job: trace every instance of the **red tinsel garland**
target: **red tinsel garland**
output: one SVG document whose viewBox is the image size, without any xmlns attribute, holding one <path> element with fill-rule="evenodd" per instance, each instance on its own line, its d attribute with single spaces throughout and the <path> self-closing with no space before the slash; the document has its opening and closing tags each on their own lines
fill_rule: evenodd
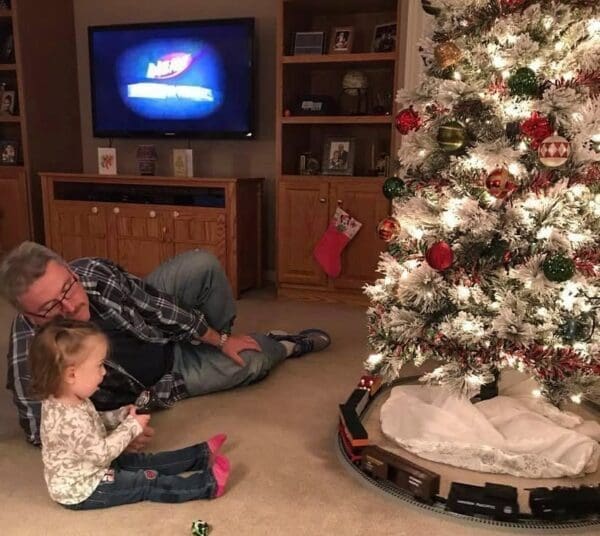
<svg viewBox="0 0 600 536">
<path fill-rule="evenodd" d="M 531 147 L 536 151 L 544 139 L 552 135 L 554 131 L 553 127 L 548 118 L 537 112 L 533 112 L 530 118 L 523 122 L 520 127 L 521 134 L 525 136 L 531 140 Z"/>
</svg>

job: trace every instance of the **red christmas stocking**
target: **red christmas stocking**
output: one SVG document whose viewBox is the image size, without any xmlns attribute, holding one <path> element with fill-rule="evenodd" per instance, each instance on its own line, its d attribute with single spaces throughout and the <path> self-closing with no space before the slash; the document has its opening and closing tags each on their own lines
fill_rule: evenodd
<svg viewBox="0 0 600 536">
<path fill-rule="evenodd" d="M 316 245 L 314 251 L 314 256 L 325 272 L 332 278 L 339 276 L 341 269 L 341 253 L 350 240 L 354 237 L 361 227 L 363 225 L 339 207 L 338 207 L 326 231 L 319 241 Z"/>
</svg>

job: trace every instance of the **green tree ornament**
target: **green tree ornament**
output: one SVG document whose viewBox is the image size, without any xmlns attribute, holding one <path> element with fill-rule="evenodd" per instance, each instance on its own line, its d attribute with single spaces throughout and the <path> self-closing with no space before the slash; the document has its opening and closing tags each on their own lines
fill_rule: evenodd
<svg viewBox="0 0 600 536">
<path fill-rule="evenodd" d="M 548 280 L 555 282 L 563 282 L 568 280 L 575 274 L 575 265 L 572 259 L 562 254 L 548 255 L 543 263 L 543 268 L 544 274 Z"/>
<path fill-rule="evenodd" d="M 382 190 L 385 197 L 391 200 L 397 197 L 401 196 L 404 191 L 405 187 L 404 182 L 400 179 L 396 177 L 390 177 L 384 182 Z"/>
<path fill-rule="evenodd" d="M 508 79 L 508 85 L 511 91 L 511 94 L 517 96 L 533 96 L 537 94 L 539 88 L 537 78 L 535 72 L 531 69 L 527 67 L 521 67 Z"/>
</svg>

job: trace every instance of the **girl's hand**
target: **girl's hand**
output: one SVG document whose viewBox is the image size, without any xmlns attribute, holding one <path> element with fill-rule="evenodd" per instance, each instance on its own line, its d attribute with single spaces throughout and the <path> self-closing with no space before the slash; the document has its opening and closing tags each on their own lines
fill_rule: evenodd
<svg viewBox="0 0 600 536">
<path fill-rule="evenodd" d="M 130 408 L 129 415 L 135 418 L 141 426 L 143 428 L 145 428 L 148 424 L 150 420 L 150 415 L 148 414 L 137 414 L 136 409 L 137 408 L 134 407 Z"/>
</svg>

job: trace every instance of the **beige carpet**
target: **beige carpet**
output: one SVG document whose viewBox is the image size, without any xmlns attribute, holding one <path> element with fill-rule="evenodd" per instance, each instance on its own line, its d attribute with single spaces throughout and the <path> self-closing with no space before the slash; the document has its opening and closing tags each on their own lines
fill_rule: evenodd
<svg viewBox="0 0 600 536">
<path fill-rule="evenodd" d="M 152 447 L 157 450 L 181 447 L 221 431 L 228 432 L 230 439 L 226 452 L 231 458 L 234 470 L 229 491 L 219 500 L 190 502 L 178 505 L 143 503 L 92 512 L 70 512 L 53 503 L 47 495 L 43 480 L 39 450 L 25 444 L 7 390 L 0 389 L 0 535 L 112 535 L 176 536 L 189 534 L 192 520 L 204 519 L 213 526 L 212 536 L 298 535 L 389 536 L 499 535 L 513 532 L 466 523 L 427 513 L 376 492 L 355 479 L 340 463 L 334 450 L 337 404 L 347 397 L 360 375 L 362 361 L 366 354 L 366 333 L 363 308 L 276 300 L 266 293 L 247 294 L 239 303 L 238 330 L 249 331 L 273 328 L 294 330 L 314 326 L 330 330 L 334 343 L 328 351 L 283 364 L 264 381 L 251 387 L 185 401 L 173 409 L 156 415 L 152 421 L 158 432 Z M 7 307 L 0 307 L 0 348 L 4 350 L 11 314 Z M 591 530 L 558 531 L 553 534 L 598 534 Z M 4 382 L 6 362 L 0 358 L 0 376 Z"/>
</svg>

